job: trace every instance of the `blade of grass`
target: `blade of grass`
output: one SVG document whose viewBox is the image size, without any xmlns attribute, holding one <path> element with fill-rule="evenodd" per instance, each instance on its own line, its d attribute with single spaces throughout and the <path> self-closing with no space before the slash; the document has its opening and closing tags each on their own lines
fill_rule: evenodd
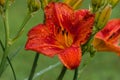
<svg viewBox="0 0 120 80">
<path fill-rule="evenodd" d="M 38 77 L 39 77 L 43 74 L 55 68 L 61 64 L 62 63 L 58 62 L 54 64 L 49 66 L 46 68 L 38 72 L 34 75 L 33 80 L 37 78 Z M 23 79 L 26 80 L 28 80 L 28 78 Z"/>
<path fill-rule="evenodd" d="M 46 72 L 51 70 L 60 65 L 60 62 L 58 62 L 54 64 L 49 66 L 50 67 L 48 67 L 44 69 L 39 72 L 37 72 L 33 78 L 34 79 L 38 77 L 39 76 L 40 76 Z"/>
</svg>

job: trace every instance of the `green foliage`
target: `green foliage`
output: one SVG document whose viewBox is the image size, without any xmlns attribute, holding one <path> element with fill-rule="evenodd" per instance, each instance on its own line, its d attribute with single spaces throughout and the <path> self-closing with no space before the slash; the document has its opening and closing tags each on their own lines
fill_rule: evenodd
<svg viewBox="0 0 120 80">
<path fill-rule="evenodd" d="M 102 53 L 96 53 L 96 55 L 84 70 L 85 71 L 81 74 L 79 76 L 78 80 L 115 80 L 119 80 L 120 78 L 119 73 L 120 75 L 120 56 L 119 58 L 116 54 L 104 52 L 105 53 L 100 52 Z M 13 65 L 15 72 L 17 75 L 17 80 L 23 80 L 27 77 L 29 76 L 30 70 L 32 66 L 33 62 L 33 57 L 34 59 L 35 52 L 29 51 L 25 51 L 23 47 L 20 52 L 15 56 L 11 62 Z M 23 20 L 26 15 L 27 9 L 27 1 L 25 0 L 15 0 L 15 3 L 10 7 L 9 12 L 10 33 L 10 37 L 14 37 L 17 32 L 19 29 L 19 24 L 20 26 Z M 30 29 L 35 25 L 39 23 L 42 23 L 43 18 L 43 14 L 42 9 L 35 14 L 35 15 L 25 27 L 26 28 L 24 34 L 23 32 L 23 36 L 16 41 L 16 45 L 15 43 L 11 48 L 10 46 L 10 53 L 9 55 L 16 51 L 23 46 L 24 46 L 27 38 L 27 35 L 26 35 L 29 30 Z M 55 80 L 58 76 L 62 67 L 61 65 L 58 66 L 48 71 L 35 79 L 36 80 Z M 36 72 L 38 72 L 42 70 L 50 65 L 55 64 L 57 61 L 58 63 L 58 58 L 54 57 L 55 58 L 49 58 L 42 55 L 41 55 L 39 60 L 38 62 L 38 66 Z M 9 65 L 3 74 L 0 78 L 0 80 L 14 80 L 14 78 L 10 67 Z M 120 11 L 119 9 L 120 5 L 120 1 L 118 4 L 113 10 L 111 14 L 112 15 L 111 18 L 120 18 Z M 4 34 L 3 23 L 0 16 L 0 38 L 3 43 L 4 41 Z M 73 77 L 73 71 L 68 70 L 65 75 L 65 76 L 63 80 L 71 80 Z M 90 3 L 90 0 L 84 0 L 84 1 L 81 8 L 88 8 L 88 4 Z M 89 55 L 87 54 L 83 56 L 82 62 L 79 69 L 80 70 L 83 65 L 84 61 L 86 60 Z M 2 50 L 0 47 L 0 61 L 2 57 Z"/>
</svg>

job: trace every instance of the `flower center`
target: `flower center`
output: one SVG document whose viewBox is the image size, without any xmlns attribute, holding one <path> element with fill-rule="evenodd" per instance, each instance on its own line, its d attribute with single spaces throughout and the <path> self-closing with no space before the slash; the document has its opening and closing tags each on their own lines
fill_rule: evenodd
<svg viewBox="0 0 120 80">
<path fill-rule="evenodd" d="M 73 41 L 73 38 L 71 34 L 64 29 L 63 30 L 60 26 L 57 30 L 56 34 L 56 38 L 58 42 L 62 47 L 63 48 L 70 47 Z"/>
</svg>

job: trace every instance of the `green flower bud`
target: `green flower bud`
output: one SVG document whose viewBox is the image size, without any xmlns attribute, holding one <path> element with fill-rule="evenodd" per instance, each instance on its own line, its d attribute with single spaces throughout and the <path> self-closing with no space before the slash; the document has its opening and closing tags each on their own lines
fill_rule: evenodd
<svg viewBox="0 0 120 80">
<path fill-rule="evenodd" d="M 79 0 L 75 3 L 74 4 L 72 7 L 75 9 L 78 9 L 80 7 L 83 0 Z"/>
<path fill-rule="evenodd" d="M 35 12 L 39 10 L 40 8 L 40 1 L 38 0 L 28 0 L 28 7 L 30 12 Z"/>
<path fill-rule="evenodd" d="M 74 9 L 78 9 L 80 7 L 83 0 L 64 0 L 64 4 L 65 3 L 69 5 Z"/>
<path fill-rule="evenodd" d="M 108 0 L 92 0 L 92 10 L 93 12 L 97 12 L 99 9 L 103 9 L 104 7 L 108 5 Z"/>
<path fill-rule="evenodd" d="M 48 4 L 51 0 L 48 2 L 48 0 L 41 0 L 41 8 L 44 9 Z"/>
<path fill-rule="evenodd" d="M 108 0 L 109 4 L 113 7 L 115 7 L 120 0 Z"/>
<path fill-rule="evenodd" d="M 103 3 L 103 1 L 101 0 L 91 0 L 92 2 L 92 6 L 93 10 L 95 10 L 101 7 Z"/>
<path fill-rule="evenodd" d="M 102 0 L 91 0 L 92 2 L 93 7 L 94 6 L 99 6 L 97 7 L 101 6 L 101 4 Z"/>
<path fill-rule="evenodd" d="M 96 22 L 96 26 L 98 29 L 102 29 L 102 27 L 106 24 L 110 17 L 112 11 L 112 7 L 109 5 L 108 5 L 101 11 L 96 12 L 95 20 Z"/>
</svg>

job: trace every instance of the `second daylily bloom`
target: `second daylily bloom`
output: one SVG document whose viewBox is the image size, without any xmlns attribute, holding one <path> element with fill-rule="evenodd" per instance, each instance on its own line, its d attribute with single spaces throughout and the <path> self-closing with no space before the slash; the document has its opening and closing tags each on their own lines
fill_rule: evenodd
<svg viewBox="0 0 120 80">
<path fill-rule="evenodd" d="M 105 27 L 100 31 L 96 34 L 93 42 L 93 46 L 95 47 L 97 51 L 110 51 L 118 53 L 119 56 L 120 54 L 120 19 L 116 19 L 109 21 Z"/>
<path fill-rule="evenodd" d="M 50 3 L 45 9 L 45 24 L 40 24 L 31 29 L 28 34 L 28 40 L 25 47 L 28 50 L 32 50 L 48 56 L 51 57 L 57 54 L 62 63 L 69 69 L 74 69 L 79 66 L 80 60 L 81 62 L 81 57 L 82 53 L 80 45 L 85 44 L 89 37 L 92 31 L 92 27 L 94 22 L 94 15 L 92 14 L 87 10 L 81 10 L 75 11 L 70 7 L 67 5 L 63 3 Z"/>
</svg>

